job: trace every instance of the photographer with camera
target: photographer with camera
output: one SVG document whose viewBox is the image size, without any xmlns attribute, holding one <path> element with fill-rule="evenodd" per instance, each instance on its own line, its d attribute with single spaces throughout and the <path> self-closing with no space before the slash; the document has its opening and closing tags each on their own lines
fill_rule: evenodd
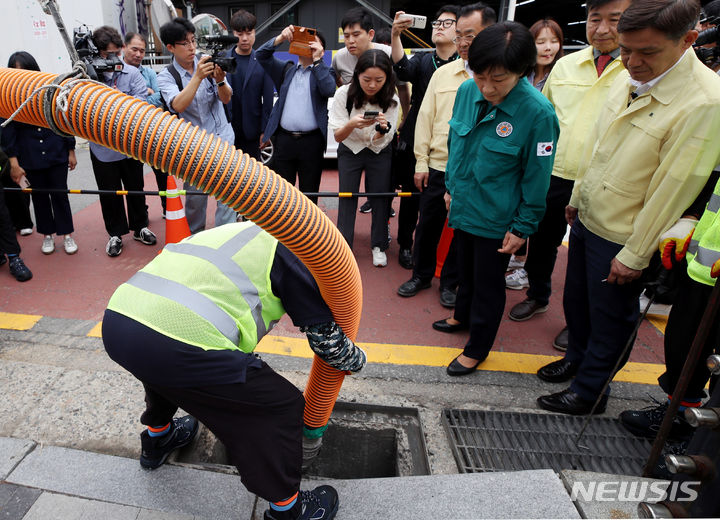
<svg viewBox="0 0 720 520">
<path fill-rule="evenodd" d="M 164 101 L 170 112 L 174 113 L 183 119 L 231 143 L 235 142 L 235 136 L 226 116 L 223 105 L 230 101 L 233 91 L 226 79 L 226 72 L 212 61 L 210 56 L 196 57 L 195 26 L 185 18 L 178 17 L 160 27 L 160 38 L 173 57 L 171 64 L 158 74 L 158 85 Z M 193 195 L 201 190 L 185 182 L 183 188 L 187 191 L 185 213 L 192 234 L 205 229 L 207 200 L 206 195 Z M 218 201 L 215 216 L 215 225 L 218 226 L 236 221 L 236 212 Z"/>
<path fill-rule="evenodd" d="M 321 180 L 323 155 L 326 147 L 328 114 L 327 101 L 335 92 L 334 72 L 323 60 L 325 41 L 320 33 L 310 34 L 310 41 L 298 57 L 298 65 L 291 61 L 282 61 L 273 57 L 275 51 L 285 40 L 292 44 L 295 33 L 315 30 L 289 25 L 277 36 L 259 48 L 256 55 L 259 62 L 272 79 L 279 93 L 278 100 L 274 107 L 264 133 L 268 138 L 275 135 L 275 149 L 273 163 L 275 171 L 293 185 L 298 176 L 300 192 L 318 192 Z M 317 204 L 317 197 L 310 198 Z"/>
<path fill-rule="evenodd" d="M 86 62 L 90 61 L 101 82 L 124 93 L 145 101 L 147 96 L 147 88 L 144 80 L 137 68 L 122 61 L 119 54 L 123 46 L 123 41 L 118 31 L 110 26 L 101 26 L 90 34 L 90 39 L 97 50 L 97 56 L 88 56 L 84 58 Z M 144 195 L 127 195 L 127 217 L 122 197 L 115 195 L 99 195 L 105 227 L 110 237 L 106 247 L 106 253 L 112 257 L 120 255 L 123 247 L 122 236 L 133 230 L 133 238 L 147 245 L 154 245 L 158 239 L 148 228 L 148 213 Z M 140 191 L 144 190 L 143 167 L 141 162 L 109 148 L 90 142 L 90 153 L 93 170 L 99 190 L 116 190 Z"/>
</svg>

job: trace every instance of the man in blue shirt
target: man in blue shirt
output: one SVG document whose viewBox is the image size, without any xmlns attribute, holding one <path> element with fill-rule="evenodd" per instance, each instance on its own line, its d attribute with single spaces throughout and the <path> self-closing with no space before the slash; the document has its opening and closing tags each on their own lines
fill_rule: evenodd
<svg viewBox="0 0 720 520">
<path fill-rule="evenodd" d="M 133 238 L 147 245 L 154 245 L 157 241 L 155 236 L 148 228 L 148 214 L 144 195 L 127 195 L 127 217 L 122 198 L 116 195 L 100 195 L 100 202 L 106 229 L 110 237 L 106 247 L 106 253 L 112 257 L 120 255 L 122 251 L 122 236 L 133 230 Z M 117 190 L 140 191 L 144 190 L 143 167 L 141 162 L 111 149 L 91 142 L 90 147 L 92 166 L 99 190 Z M 147 89 L 143 78 L 138 69 L 124 62 L 122 71 L 106 72 L 99 78 L 108 86 L 145 101 L 147 96 Z M 101 26 L 93 32 L 93 40 L 102 58 L 118 56 L 123 46 L 123 41 L 117 30 L 108 26 Z"/>
<path fill-rule="evenodd" d="M 230 24 L 234 35 L 239 38 L 236 47 L 228 51 L 227 55 L 235 60 L 236 69 L 229 77 L 233 90 L 230 106 L 231 122 L 235 135 L 235 146 L 255 159 L 260 160 L 260 151 L 269 141 L 270 136 L 265 137 L 263 132 L 267 125 L 273 106 L 274 87 L 271 79 L 260 65 L 254 52 L 256 16 L 241 8 L 233 14 Z"/>
<path fill-rule="evenodd" d="M 234 142 L 235 138 L 233 130 L 226 117 L 223 105 L 229 102 L 233 91 L 225 79 L 225 72 L 210 61 L 210 55 L 198 59 L 195 54 L 196 47 L 195 28 L 191 22 L 179 17 L 159 28 L 161 40 L 173 57 L 172 63 L 158 74 L 159 89 L 169 110 L 185 120 L 230 143 Z M 191 195 L 200 191 L 186 182 L 184 188 L 187 192 L 185 213 L 192 234 L 205 229 L 207 199 L 206 195 Z M 236 221 L 236 212 L 218 201 L 215 217 L 215 225 L 218 226 Z M 178 79 L 183 88 L 179 89 Z"/>
<path fill-rule="evenodd" d="M 123 49 L 123 61 L 138 68 L 145 81 L 147 88 L 147 102 L 158 107 L 163 107 L 161 96 L 158 85 L 156 72 L 151 68 L 142 65 L 142 61 L 145 56 L 147 44 L 146 38 L 141 34 L 130 31 L 125 36 L 125 45 Z M 167 174 L 160 169 L 152 168 L 155 175 L 157 186 L 159 190 L 164 191 L 167 189 Z M 163 196 L 160 197 L 162 207 L 163 217 L 165 216 L 166 206 L 166 198 Z"/>
<path fill-rule="evenodd" d="M 312 56 L 298 56 L 298 64 L 279 60 L 272 56 L 276 48 L 285 41 L 292 42 L 294 28 L 291 24 L 283 30 L 281 34 L 265 43 L 257 52 L 257 60 L 273 80 L 279 93 L 279 97 L 263 135 L 275 138 L 273 169 L 294 186 L 298 176 L 300 192 L 319 192 L 322 171 L 322 162 L 327 140 L 327 101 L 335 92 L 334 72 L 323 60 L 325 41 L 318 32 L 311 44 Z M 316 204 L 318 197 L 310 197 Z"/>
</svg>

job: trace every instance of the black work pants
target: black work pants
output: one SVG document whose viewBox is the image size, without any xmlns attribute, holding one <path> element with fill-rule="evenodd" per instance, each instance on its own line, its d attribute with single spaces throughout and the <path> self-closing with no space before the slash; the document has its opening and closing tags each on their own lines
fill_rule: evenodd
<svg viewBox="0 0 720 520">
<path fill-rule="evenodd" d="M 11 219 L 6 203 L 6 200 L 4 196 L 7 193 L 0 184 L 0 254 L 4 254 L 19 255 L 21 251 Z"/>
<path fill-rule="evenodd" d="M 326 144 L 323 135 L 319 130 L 306 134 L 295 136 L 281 129 L 275 134 L 272 168 L 277 173 L 294 186 L 298 178 L 298 187 L 301 192 L 319 192 L 322 173 L 323 157 Z M 318 196 L 308 197 L 317 204 Z"/>
<path fill-rule="evenodd" d="M 159 191 L 167 191 L 167 180 L 168 174 L 159 169 L 153 168 L 152 169 L 156 179 L 156 183 Z M 166 210 L 166 196 L 160 196 L 161 206 L 162 206 L 163 214 Z"/>
<path fill-rule="evenodd" d="M 358 192 L 363 171 L 365 172 L 365 186 L 367 193 L 390 192 L 392 157 L 390 144 L 378 154 L 366 147 L 356 154 L 341 142 L 338 147 L 339 192 Z M 372 209 L 371 232 L 371 248 L 377 247 L 384 252 L 388 247 L 388 233 L 389 205 L 387 199 L 383 197 L 369 197 L 369 201 Z M 357 197 L 339 198 L 337 226 L 352 250 L 358 201 Z"/>
<path fill-rule="evenodd" d="M 397 236 L 398 244 L 400 249 L 412 249 L 413 243 L 413 236 L 417 224 L 420 205 L 420 197 L 416 196 L 410 197 L 401 197 L 398 218 L 398 232 Z M 416 193 L 419 191 L 415 185 L 414 181 L 415 165 L 416 161 L 412 149 L 397 149 L 393 163 L 393 169 L 396 173 L 402 191 Z"/>
<path fill-rule="evenodd" d="M 31 217 L 29 208 L 30 198 L 29 194 L 16 191 L 4 191 L 4 202 L 10 217 L 12 225 L 15 230 L 19 230 L 33 227 L 33 223 Z M 10 174 L 9 161 L 0 175 L 3 187 L 14 188 L 21 187 L 11 179 Z"/>
<path fill-rule="evenodd" d="M 68 235 L 74 231 L 71 208 L 67 193 L 42 193 L 33 191 L 32 198 L 36 220 L 37 232 L 46 235 Z M 67 162 L 36 170 L 26 170 L 27 177 L 34 189 L 58 189 L 67 190 L 68 163 Z"/>
<path fill-rule="evenodd" d="M 543 218 L 539 224 L 537 232 L 531 236 L 531 242 L 524 268 L 528 274 L 529 288 L 526 296 L 542 305 L 547 305 L 551 295 L 551 279 L 557 257 L 557 251 L 565 235 L 567 228 L 567 222 L 565 218 L 565 209 L 569 202 L 573 187 L 574 181 L 551 176 L 550 186 L 546 197 L 546 211 Z"/>
<path fill-rule="evenodd" d="M 500 325 L 505 305 L 505 274 L 511 255 L 497 252 L 502 246 L 503 239 L 493 239 L 481 237 L 456 229 L 454 237 L 457 244 L 458 264 L 460 275 L 454 318 L 460 322 L 469 325 L 470 336 L 463 353 L 468 357 L 478 360 L 484 360 L 490 352 Z"/>
<path fill-rule="evenodd" d="M 127 195 L 127 217 L 125 211 L 125 204 L 121 195 L 99 195 L 101 209 L 106 229 L 109 235 L 121 237 L 131 230 L 136 231 L 148 226 L 148 214 L 144 195 Z M 143 167 L 141 162 L 131 158 L 110 162 L 102 162 L 91 152 L 91 160 L 96 181 L 99 190 L 117 190 L 140 191 L 144 190 Z"/>
<path fill-rule="evenodd" d="M 444 198 L 446 192 L 444 172 L 430 168 L 428 186 L 424 188 L 419 203 L 419 218 L 415 232 L 415 247 L 413 253 L 414 268 L 413 275 L 424 282 L 432 280 L 436 269 L 437 257 L 437 249 L 447 216 L 447 211 Z M 441 272 L 440 283 L 441 288 L 455 289 L 458 285 L 458 254 L 456 248 L 456 240 L 453 238 Z"/>
<path fill-rule="evenodd" d="M 666 371 L 658 379 L 660 386 L 668 395 L 672 395 L 676 386 L 698 329 L 713 288 L 692 279 L 688 276 L 685 264 L 675 267 L 681 270 L 678 293 L 675 298 L 668 320 L 664 341 Z M 693 370 L 683 400 L 688 401 L 695 401 L 707 397 L 704 388 L 710 376 L 705 360 L 714 352 L 720 353 L 720 318 L 716 316 L 707 339 L 702 348 L 702 352 Z"/>
</svg>

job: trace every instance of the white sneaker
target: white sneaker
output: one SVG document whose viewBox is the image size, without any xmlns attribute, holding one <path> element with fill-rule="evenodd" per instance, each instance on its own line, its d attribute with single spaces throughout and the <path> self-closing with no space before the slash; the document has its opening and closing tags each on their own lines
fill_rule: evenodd
<svg viewBox="0 0 720 520">
<path fill-rule="evenodd" d="M 41 249 L 42 253 L 46 254 L 50 254 L 54 252 L 55 248 L 54 240 L 53 236 L 49 235 L 45 235 L 42 245 Z"/>
<path fill-rule="evenodd" d="M 507 268 L 507 272 L 512 271 L 524 268 L 525 262 L 526 261 L 521 261 L 516 259 L 515 255 L 512 255 Z"/>
<path fill-rule="evenodd" d="M 505 276 L 506 282 L 506 288 L 516 290 L 521 290 L 529 287 L 529 282 L 527 276 L 527 272 L 523 269 L 519 269 Z"/>
<path fill-rule="evenodd" d="M 20 229 L 20 235 L 22 236 L 26 236 L 31 235 L 33 231 L 32 228 L 24 228 Z"/>
<path fill-rule="evenodd" d="M 387 264 L 387 258 L 385 252 L 381 251 L 379 247 L 372 248 L 373 265 L 377 267 L 385 267 Z"/>
<path fill-rule="evenodd" d="M 66 253 L 70 255 L 75 253 L 78 251 L 78 247 L 76 243 L 73 238 L 69 235 L 64 236 L 64 249 Z"/>
</svg>

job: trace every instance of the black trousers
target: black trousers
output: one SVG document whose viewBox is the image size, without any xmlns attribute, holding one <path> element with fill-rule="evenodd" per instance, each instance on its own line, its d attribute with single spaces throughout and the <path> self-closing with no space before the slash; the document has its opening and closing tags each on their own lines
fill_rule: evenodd
<svg viewBox="0 0 720 520">
<path fill-rule="evenodd" d="M 168 174 L 159 169 L 152 168 L 156 181 L 158 187 L 158 191 L 167 191 L 167 180 Z M 160 199 L 163 212 L 165 212 L 166 208 L 166 196 L 160 196 Z"/>
<path fill-rule="evenodd" d="M 420 206 L 420 197 L 415 196 L 411 197 L 401 197 L 398 218 L 398 232 L 397 236 L 398 244 L 400 249 L 412 249 L 413 243 L 413 235 L 417 225 Z M 397 177 L 402 191 L 416 193 L 419 191 L 415 185 L 414 180 L 415 167 L 416 161 L 412 149 L 407 149 L 407 143 L 403 142 L 400 145 L 406 145 L 404 149 L 398 149 L 395 154 L 393 164 L 393 169 Z"/>
<path fill-rule="evenodd" d="M 366 147 L 355 155 L 345 144 L 340 143 L 338 148 L 339 192 L 358 192 L 363 171 L 365 172 L 365 187 L 367 192 L 389 192 L 391 183 L 391 169 L 392 163 L 391 144 L 377 154 Z M 369 200 L 372 209 L 371 232 L 371 247 L 379 247 L 382 252 L 388 248 L 388 233 L 389 205 L 386 198 L 372 197 Z M 358 201 L 357 197 L 339 199 L 337 227 L 351 248 L 353 247 L 354 233 Z"/>
<path fill-rule="evenodd" d="M 681 270 L 679 284 L 679 289 L 674 301 L 668 320 L 664 342 L 666 372 L 661 375 L 658 380 L 661 387 L 668 395 L 672 395 L 698 329 L 713 288 L 689 278 L 685 266 L 681 265 L 676 268 Z M 707 396 L 704 388 L 710 377 L 706 364 L 706 358 L 714 352 L 720 353 L 720 319 L 716 316 L 708 337 L 703 347 L 702 352 L 693 371 L 684 397 L 685 401 L 697 401 Z"/>
<path fill-rule="evenodd" d="M 19 255 L 21 251 L 20 245 L 17 240 L 16 233 L 6 204 L 6 200 L 4 196 L 7 193 L 0 184 L 0 254 L 6 254 Z"/>
<path fill-rule="evenodd" d="M 169 423 L 179 407 L 191 414 L 206 426 L 226 447 L 231 463 L 237 467 L 243 484 L 252 493 L 274 502 L 289 498 L 299 489 L 301 477 L 304 398 L 298 389 L 263 362 L 247 366 L 245 374 L 245 382 L 229 384 L 201 384 L 193 386 L 194 371 L 198 368 L 196 364 L 183 363 L 182 355 L 173 350 L 176 344 L 179 352 L 185 351 L 189 346 L 159 333 L 125 316 L 108 311 L 103 322 L 103 334 L 111 334 L 103 340 L 110 356 L 123 362 L 131 372 L 132 365 L 138 366 L 144 377 L 134 374 L 144 384 L 146 408 L 140 419 L 142 424 L 149 426 L 160 426 Z M 134 359 L 126 357 L 129 349 L 119 355 L 116 349 L 122 349 L 125 344 L 133 344 L 135 353 L 143 351 L 148 342 L 162 345 L 167 348 L 167 358 Z M 182 386 L 167 386 L 156 384 L 151 374 L 159 374 L 157 381 L 168 380 L 168 374 L 162 372 L 171 366 L 183 373 L 173 374 L 173 378 L 187 382 Z"/>
<path fill-rule="evenodd" d="M 444 227 L 447 214 L 444 198 L 446 190 L 444 178 L 444 172 L 430 168 L 428 186 L 424 188 L 419 201 L 419 218 L 415 232 L 415 247 L 413 253 L 414 268 L 413 275 L 424 281 L 429 281 L 433 278 L 436 268 L 438 244 Z M 440 283 L 441 288 L 455 289 L 458 285 L 459 276 L 458 269 L 458 253 L 456 247 L 456 240 L 453 239 L 441 272 Z"/>
<path fill-rule="evenodd" d="M 74 230 L 71 208 L 67 193 L 41 193 L 32 191 L 32 199 L 36 220 L 37 232 L 46 235 L 64 235 L 71 234 Z M 26 170 L 27 177 L 33 188 L 44 189 L 60 189 L 67 190 L 68 163 L 61 163 L 44 169 L 34 170 Z"/>
<path fill-rule="evenodd" d="M 557 257 L 557 251 L 567 230 L 567 223 L 565 217 L 565 209 L 571 197 L 574 181 L 551 176 L 550 186 L 546 198 L 546 212 L 539 225 L 537 232 L 531 236 L 531 242 L 524 268 L 528 274 L 529 288 L 527 292 L 527 297 L 534 300 L 543 305 L 547 305 L 551 295 L 551 279 Z"/>
<path fill-rule="evenodd" d="M 322 133 L 318 130 L 314 132 L 299 136 L 294 136 L 280 129 L 275 136 L 272 169 L 294 186 L 298 178 L 298 187 L 301 192 L 319 192 L 323 165 L 323 157 L 326 143 Z M 317 204 L 318 197 L 308 197 Z"/>
<path fill-rule="evenodd" d="M 14 229 L 17 230 L 28 228 L 32 228 L 33 224 L 29 208 L 30 202 L 30 195 L 26 193 L 16 192 L 4 191 L 4 201 Z M 6 167 L 0 174 L 0 179 L 3 187 L 14 188 L 21 187 L 11 179 L 10 174 L 9 161 Z"/>
<path fill-rule="evenodd" d="M 497 252 L 504 240 L 479 237 L 460 230 L 455 230 L 460 277 L 454 314 L 454 318 L 462 323 L 469 325 L 470 336 L 463 353 L 472 359 L 484 360 L 491 350 L 502 319 L 505 305 L 505 274 L 511 255 Z"/>
<path fill-rule="evenodd" d="M 144 195 L 127 195 L 127 217 L 125 211 L 125 204 L 122 196 L 114 195 L 100 195 L 99 197 L 106 230 L 110 236 L 121 236 L 127 234 L 129 230 L 138 231 L 149 224 L 148 213 Z M 112 162 L 104 162 L 97 159 L 91 151 L 91 160 L 98 189 L 103 190 L 117 190 L 140 191 L 144 190 L 143 167 L 141 162 L 131 158 L 124 159 Z"/>
<path fill-rule="evenodd" d="M 259 137 L 252 139 L 246 139 L 242 137 L 237 137 L 240 135 L 238 131 L 239 130 L 235 130 L 235 147 L 239 149 L 244 153 L 249 155 L 260 162 L 260 156 Z"/>
</svg>

